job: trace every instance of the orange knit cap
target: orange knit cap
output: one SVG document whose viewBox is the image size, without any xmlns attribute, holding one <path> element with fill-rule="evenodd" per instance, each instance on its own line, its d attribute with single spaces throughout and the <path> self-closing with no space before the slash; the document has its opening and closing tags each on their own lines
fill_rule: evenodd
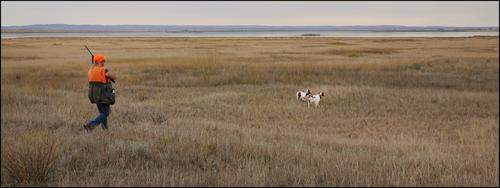
<svg viewBox="0 0 500 188">
<path fill-rule="evenodd" d="M 98 54 L 94 55 L 94 61 L 97 63 L 104 63 L 105 60 L 106 62 L 106 56 L 105 56 L 101 54 Z"/>
</svg>

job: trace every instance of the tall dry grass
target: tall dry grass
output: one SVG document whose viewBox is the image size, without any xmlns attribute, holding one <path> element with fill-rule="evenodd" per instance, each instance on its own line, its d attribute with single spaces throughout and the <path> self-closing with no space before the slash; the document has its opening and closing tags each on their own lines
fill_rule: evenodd
<svg viewBox="0 0 500 188">
<path fill-rule="evenodd" d="M 1 86 L 2 186 L 30 185 L 65 186 L 440 186 L 498 186 L 498 107 L 498 68 L 498 37 L 459 38 L 364 39 L 356 38 L 178 38 L 156 39 L 24 39 L 2 40 Z M 108 67 L 117 74 L 117 104 L 112 106 L 108 131 L 95 130 L 91 135 L 83 131 L 83 123 L 97 116 L 97 108 L 88 102 L 86 76 L 88 57 L 82 45 L 87 44 L 97 52 L 109 55 Z M 306 88 L 327 93 L 318 108 L 308 108 L 294 99 L 295 92 Z"/>
<path fill-rule="evenodd" d="M 38 132 L 34 132 L 26 131 L 26 133 L 16 138 L 16 141 L 10 142 L 12 144 L 1 146 L 5 148 L 2 151 L 2 165 L 5 172 L 7 182 L 11 182 L 14 185 L 47 185 L 47 183 L 53 179 L 54 172 L 56 171 L 56 162 L 58 159 L 60 154 L 58 150 L 58 143 L 47 134 L 41 134 Z"/>
</svg>

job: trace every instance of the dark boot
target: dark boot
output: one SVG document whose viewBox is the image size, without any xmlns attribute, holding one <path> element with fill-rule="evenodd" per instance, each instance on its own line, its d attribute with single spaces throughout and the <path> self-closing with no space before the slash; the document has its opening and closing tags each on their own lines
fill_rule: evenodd
<svg viewBox="0 0 500 188">
<path fill-rule="evenodd" d="M 90 123 L 87 123 L 83 125 L 84 129 L 88 132 L 91 132 L 93 128 L 92 128 Z"/>
</svg>

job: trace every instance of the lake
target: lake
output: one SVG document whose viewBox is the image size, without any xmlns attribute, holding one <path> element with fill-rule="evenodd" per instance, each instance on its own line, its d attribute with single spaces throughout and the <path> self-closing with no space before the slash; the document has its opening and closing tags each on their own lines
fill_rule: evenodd
<svg viewBox="0 0 500 188">
<path fill-rule="evenodd" d="M 493 32 L 384 32 L 362 31 L 261 31 L 257 32 L 253 31 L 250 32 L 234 31 L 229 32 L 180 32 L 176 33 L 172 32 L 70 32 L 72 33 L 66 32 L 51 33 L 47 32 L 35 33 L 1 33 L 1 38 L 4 39 L 15 38 L 38 37 L 42 38 L 51 37 L 110 37 L 302 37 L 303 34 L 321 34 L 313 37 L 460 37 L 483 36 L 499 36 L 499 31 Z"/>
</svg>

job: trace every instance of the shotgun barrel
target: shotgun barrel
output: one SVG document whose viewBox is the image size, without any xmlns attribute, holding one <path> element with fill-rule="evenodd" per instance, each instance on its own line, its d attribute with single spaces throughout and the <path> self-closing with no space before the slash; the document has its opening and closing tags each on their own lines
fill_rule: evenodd
<svg viewBox="0 0 500 188">
<path fill-rule="evenodd" d="M 91 55 L 91 64 L 95 63 L 94 62 L 94 55 L 93 54 L 87 46 L 86 44 L 85 47 L 87 50 Z"/>
</svg>

